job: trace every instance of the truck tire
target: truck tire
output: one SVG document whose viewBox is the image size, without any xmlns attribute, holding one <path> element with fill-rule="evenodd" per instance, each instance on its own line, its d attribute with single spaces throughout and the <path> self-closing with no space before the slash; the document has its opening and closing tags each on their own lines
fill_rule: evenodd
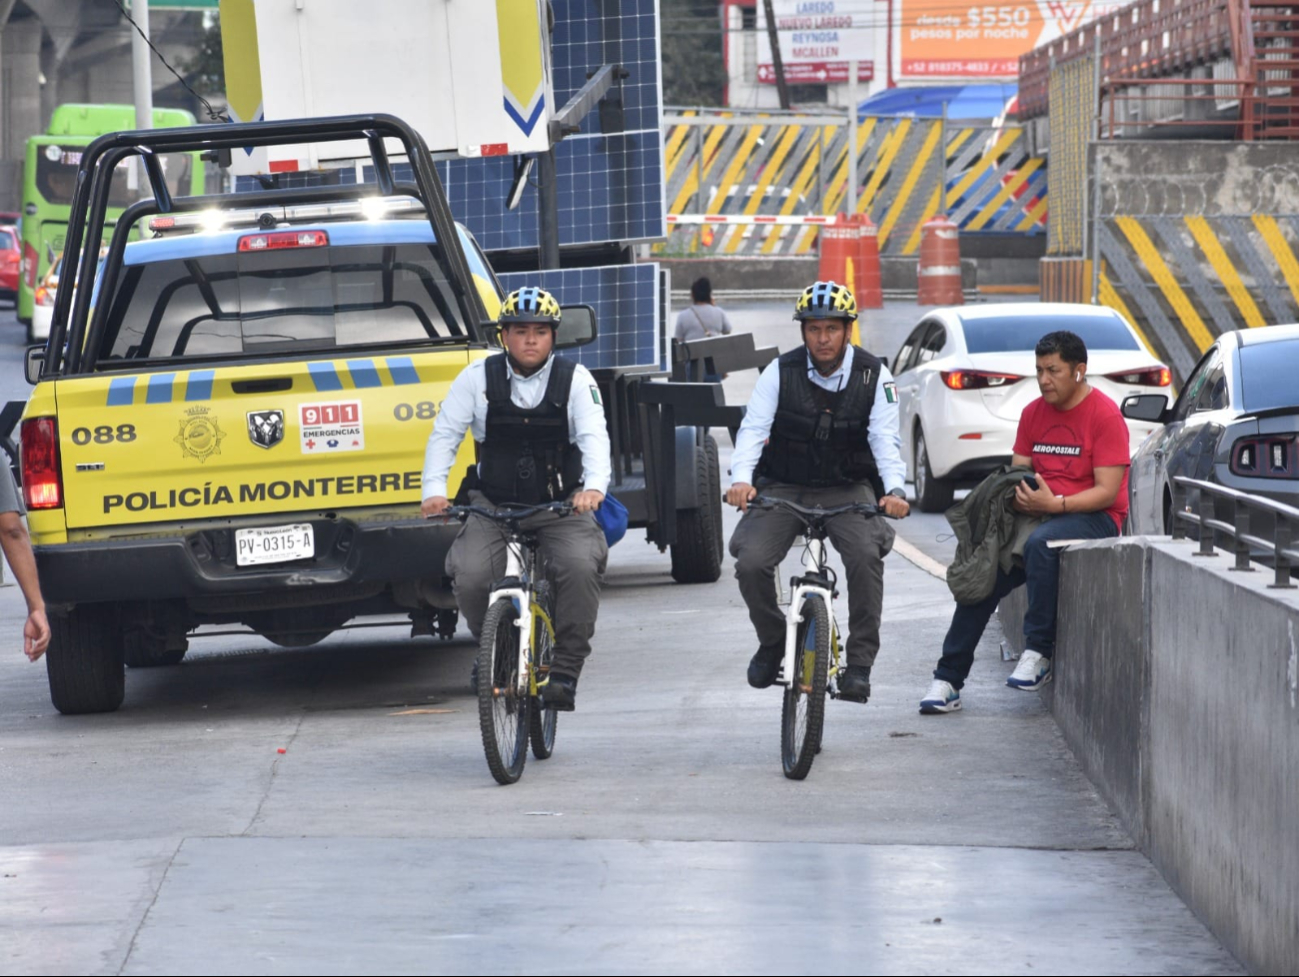
<svg viewBox="0 0 1299 977">
<path fill-rule="evenodd" d="M 124 648 L 115 610 L 113 606 L 91 604 L 78 606 L 68 615 L 50 617 L 51 641 L 46 654 L 47 672 L 52 703 L 61 714 L 114 712 L 123 701 L 125 682 Z"/>
<path fill-rule="evenodd" d="M 676 542 L 670 547 L 673 579 L 681 583 L 710 583 L 720 579 L 723 554 L 721 489 L 717 444 L 713 437 L 705 435 L 703 447 L 695 452 L 695 473 L 700 505 L 693 509 L 678 509 L 676 513 Z"/>
</svg>

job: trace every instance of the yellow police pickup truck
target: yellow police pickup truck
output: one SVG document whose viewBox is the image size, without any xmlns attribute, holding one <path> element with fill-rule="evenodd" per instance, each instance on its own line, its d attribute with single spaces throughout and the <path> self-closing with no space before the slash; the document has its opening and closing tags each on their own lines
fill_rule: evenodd
<svg viewBox="0 0 1299 977">
<path fill-rule="evenodd" d="M 453 223 L 435 170 L 420 137 L 397 119 L 378 116 L 113 134 L 87 149 L 66 249 L 94 289 L 60 290 L 49 345 L 30 354 L 27 373 L 37 384 L 21 422 L 23 488 L 42 586 L 50 609 L 53 637 L 47 656 L 52 701 L 62 713 L 113 711 L 124 699 L 125 667 L 179 662 L 192 630 L 205 623 L 239 623 L 283 646 L 312 645 L 358 615 L 409 613 L 415 634 L 454 631 L 454 603 L 444 573 L 444 555 L 458 527 L 419 518 L 425 440 L 449 383 L 472 359 L 486 355 L 488 330 L 499 306 L 496 280 L 468 232 Z M 110 229 L 102 228 L 111 171 L 123 158 L 294 142 L 367 139 L 377 184 L 282 189 L 172 200 L 160 181 Z M 395 183 L 384 144 L 396 140 L 409 161 L 413 182 Z M 99 240 L 110 231 L 111 243 L 96 280 Z M 467 440 L 455 470 L 462 473 L 474 456 Z M 129 243 L 130 226 L 139 223 L 145 239 Z"/>
</svg>

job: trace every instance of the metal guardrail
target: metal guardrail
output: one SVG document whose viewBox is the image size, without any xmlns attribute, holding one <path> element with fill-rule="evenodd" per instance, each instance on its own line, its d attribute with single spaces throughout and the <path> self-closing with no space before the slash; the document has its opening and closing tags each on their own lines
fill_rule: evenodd
<svg viewBox="0 0 1299 977">
<path fill-rule="evenodd" d="M 1194 524 L 1211 531 L 1201 531 L 1197 556 L 1215 557 L 1215 533 L 1220 532 L 1230 537 L 1236 562 L 1232 569 L 1238 571 L 1253 571 L 1250 560 L 1252 551 L 1261 550 L 1272 555 L 1275 563 L 1275 579 L 1270 588 L 1294 589 L 1296 585 L 1290 581 L 1292 569 L 1299 563 L 1299 508 L 1209 482 L 1176 475 L 1174 479 L 1172 507 L 1173 518 L 1172 539 L 1187 539 L 1187 524 Z M 1251 513 L 1269 513 L 1276 519 L 1271 541 L 1251 532 Z M 1187 489 L 1199 490 L 1199 512 L 1186 512 Z"/>
</svg>

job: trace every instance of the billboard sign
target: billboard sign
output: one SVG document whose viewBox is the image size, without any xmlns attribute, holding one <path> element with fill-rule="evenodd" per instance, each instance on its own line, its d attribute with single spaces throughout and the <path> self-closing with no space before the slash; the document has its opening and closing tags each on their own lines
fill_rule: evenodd
<svg viewBox="0 0 1299 977">
<path fill-rule="evenodd" d="M 1018 58 L 1023 54 L 1123 5 L 1124 0 L 1027 0 L 1020 2 L 983 5 L 956 6 L 949 0 L 896 0 L 895 21 L 898 25 L 895 49 L 898 59 L 896 75 L 900 79 L 1014 79 L 1018 74 Z"/>
<path fill-rule="evenodd" d="M 773 9 L 786 79 L 791 84 L 848 82 L 849 61 L 858 61 L 858 81 L 870 81 L 874 78 L 875 32 L 881 24 L 878 0 L 773 0 Z M 759 82 L 774 84 L 776 79 L 767 26 L 765 3 L 759 2 L 757 6 L 757 76 Z"/>
</svg>

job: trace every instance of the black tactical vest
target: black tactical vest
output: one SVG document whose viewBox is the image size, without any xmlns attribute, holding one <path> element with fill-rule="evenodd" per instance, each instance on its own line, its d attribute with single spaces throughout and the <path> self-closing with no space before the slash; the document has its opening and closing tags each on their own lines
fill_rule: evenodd
<svg viewBox="0 0 1299 977">
<path fill-rule="evenodd" d="M 815 488 L 869 482 L 879 497 L 883 488 L 867 438 L 868 427 L 882 361 L 854 345 L 846 387 L 835 393 L 815 385 L 809 378 L 808 353 L 803 345 L 779 357 L 780 388 L 778 404 L 768 440 L 754 475 L 758 481 L 791 483 Z"/>
<path fill-rule="evenodd" d="M 517 406 L 511 399 L 505 354 L 490 356 L 485 362 L 487 409 L 485 439 L 479 446 L 479 489 L 495 504 L 512 502 L 531 505 L 563 500 L 582 482 L 583 462 L 580 449 L 570 441 L 568 422 L 568 402 L 576 363 L 559 357 L 553 358 L 545 394 L 536 407 L 528 409 Z"/>
</svg>

